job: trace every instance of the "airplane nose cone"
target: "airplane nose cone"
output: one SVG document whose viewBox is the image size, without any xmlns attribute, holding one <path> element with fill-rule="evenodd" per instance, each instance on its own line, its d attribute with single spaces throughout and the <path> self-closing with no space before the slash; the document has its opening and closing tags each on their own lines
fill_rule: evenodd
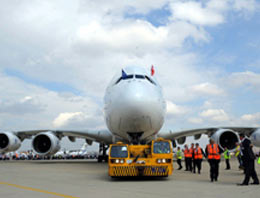
<svg viewBox="0 0 260 198">
<path fill-rule="evenodd" d="M 160 99 L 159 93 L 155 90 L 149 87 L 140 86 L 139 87 L 137 83 L 132 83 L 128 86 L 124 88 L 118 97 L 118 107 L 122 109 L 122 110 L 126 110 L 127 113 L 133 113 L 137 115 L 147 114 L 149 112 L 153 109 L 156 110 L 160 105 L 159 106 L 161 97 Z"/>
<path fill-rule="evenodd" d="M 153 87 L 149 86 L 143 86 L 135 82 L 131 82 L 126 85 L 122 90 L 115 101 L 118 108 L 119 118 L 120 119 L 118 128 L 121 130 L 125 130 L 128 132 L 137 132 L 151 130 L 156 126 L 161 125 L 162 121 L 164 117 L 165 109 L 165 104 L 161 94 L 158 90 Z"/>
</svg>

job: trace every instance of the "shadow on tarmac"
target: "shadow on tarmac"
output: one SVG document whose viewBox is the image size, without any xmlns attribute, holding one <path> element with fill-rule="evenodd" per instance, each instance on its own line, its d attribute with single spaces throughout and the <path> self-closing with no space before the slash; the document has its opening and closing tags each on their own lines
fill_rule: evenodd
<svg viewBox="0 0 260 198">
<path fill-rule="evenodd" d="M 166 181 L 169 179 L 166 177 L 130 177 L 114 178 L 108 177 L 107 180 L 111 182 L 127 182 L 131 181 L 132 182 L 136 182 L 151 181 L 151 182 L 156 181 Z"/>
</svg>

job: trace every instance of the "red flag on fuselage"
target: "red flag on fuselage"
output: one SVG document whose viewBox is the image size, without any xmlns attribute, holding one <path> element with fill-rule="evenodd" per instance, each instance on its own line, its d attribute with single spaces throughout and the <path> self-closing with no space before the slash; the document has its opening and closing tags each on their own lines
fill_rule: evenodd
<svg viewBox="0 0 260 198">
<path fill-rule="evenodd" d="M 155 72 L 154 67 L 152 64 L 151 69 L 151 76 L 153 76 Z"/>
</svg>

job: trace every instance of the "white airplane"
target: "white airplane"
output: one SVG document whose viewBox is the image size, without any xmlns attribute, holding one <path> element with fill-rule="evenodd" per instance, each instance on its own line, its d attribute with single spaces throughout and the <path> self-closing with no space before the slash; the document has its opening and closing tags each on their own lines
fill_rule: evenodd
<svg viewBox="0 0 260 198">
<path fill-rule="evenodd" d="M 22 131 L 0 132 L 0 153 L 3 153 L 17 150 L 24 139 L 33 137 L 32 142 L 32 149 L 39 155 L 54 155 L 60 148 L 60 141 L 65 135 L 73 142 L 77 138 L 84 138 L 87 143 L 91 145 L 93 141 L 100 142 L 100 148 L 98 161 L 106 160 L 106 151 L 109 144 L 119 141 L 136 144 L 142 144 L 147 143 L 159 136 L 172 140 L 175 145 L 176 140 L 180 144 L 186 143 L 185 142 L 187 136 L 194 136 L 196 140 L 200 138 L 202 134 L 206 134 L 217 142 L 222 150 L 226 147 L 232 150 L 239 141 L 238 134 L 243 133 L 250 137 L 254 146 L 260 146 L 260 129 L 253 127 L 215 127 L 190 130 L 175 132 L 159 133 L 164 121 L 166 110 L 166 103 L 163 96 L 162 90 L 158 82 L 154 76 L 154 72 L 153 68 L 149 71 L 140 67 L 126 67 L 117 73 L 107 87 L 104 99 L 105 105 L 104 109 L 105 115 L 105 119 L 108 130 L 100 130 L 96 131 L 90 130 L 77 131 L 69 130 L 36 130 Z"/>
</svg>

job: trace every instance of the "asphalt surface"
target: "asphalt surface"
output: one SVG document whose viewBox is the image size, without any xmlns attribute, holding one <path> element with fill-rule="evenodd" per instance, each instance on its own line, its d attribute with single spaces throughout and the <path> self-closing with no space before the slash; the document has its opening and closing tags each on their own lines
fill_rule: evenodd
<svg viewBox="0 0 260 198">
<path fill-rule="evenodd" d="M 242 172 L 238 170 L 236 159 L 231 161 L 232 170 L 225 170 L 225 164 L 223 159 L 221 163 L 219 181 L 212 183 L 209 179 L 209 164 L 204 160 L 201 174 L 195 174 L 181 170 L 174 170 L 173 175 L 167 178 L 158 178 L 112 179 L 108 176 L 107 170 L 108 168 L 106 163 L 98 163 L 93 160 L 79 160 L 69 161 L 63 160 L 61 161 L 0 161 L 0 197 L 12 198 L 21 197 L 31 198 L 58 197 L 79 197 L 98 198 L 102 197 L 111 198 L 133 197 L 137 198 L 170 197 L 179 197 L 183 198 L 188 197 L 198 198 L 207 197 L 232 197 L 236 198 L 241 197 L 258 197 L 260 193 L 260 185 L 256 186 L 251 185 L 247 186 L 236 186 L 236 183 L 241 183 L 244 176 Z M 256 163 L 256 171 L 260 177 L 260 165 Z M 174 162 L 174 167 L 177 167 L 176 162 Z"/>
</svg>

